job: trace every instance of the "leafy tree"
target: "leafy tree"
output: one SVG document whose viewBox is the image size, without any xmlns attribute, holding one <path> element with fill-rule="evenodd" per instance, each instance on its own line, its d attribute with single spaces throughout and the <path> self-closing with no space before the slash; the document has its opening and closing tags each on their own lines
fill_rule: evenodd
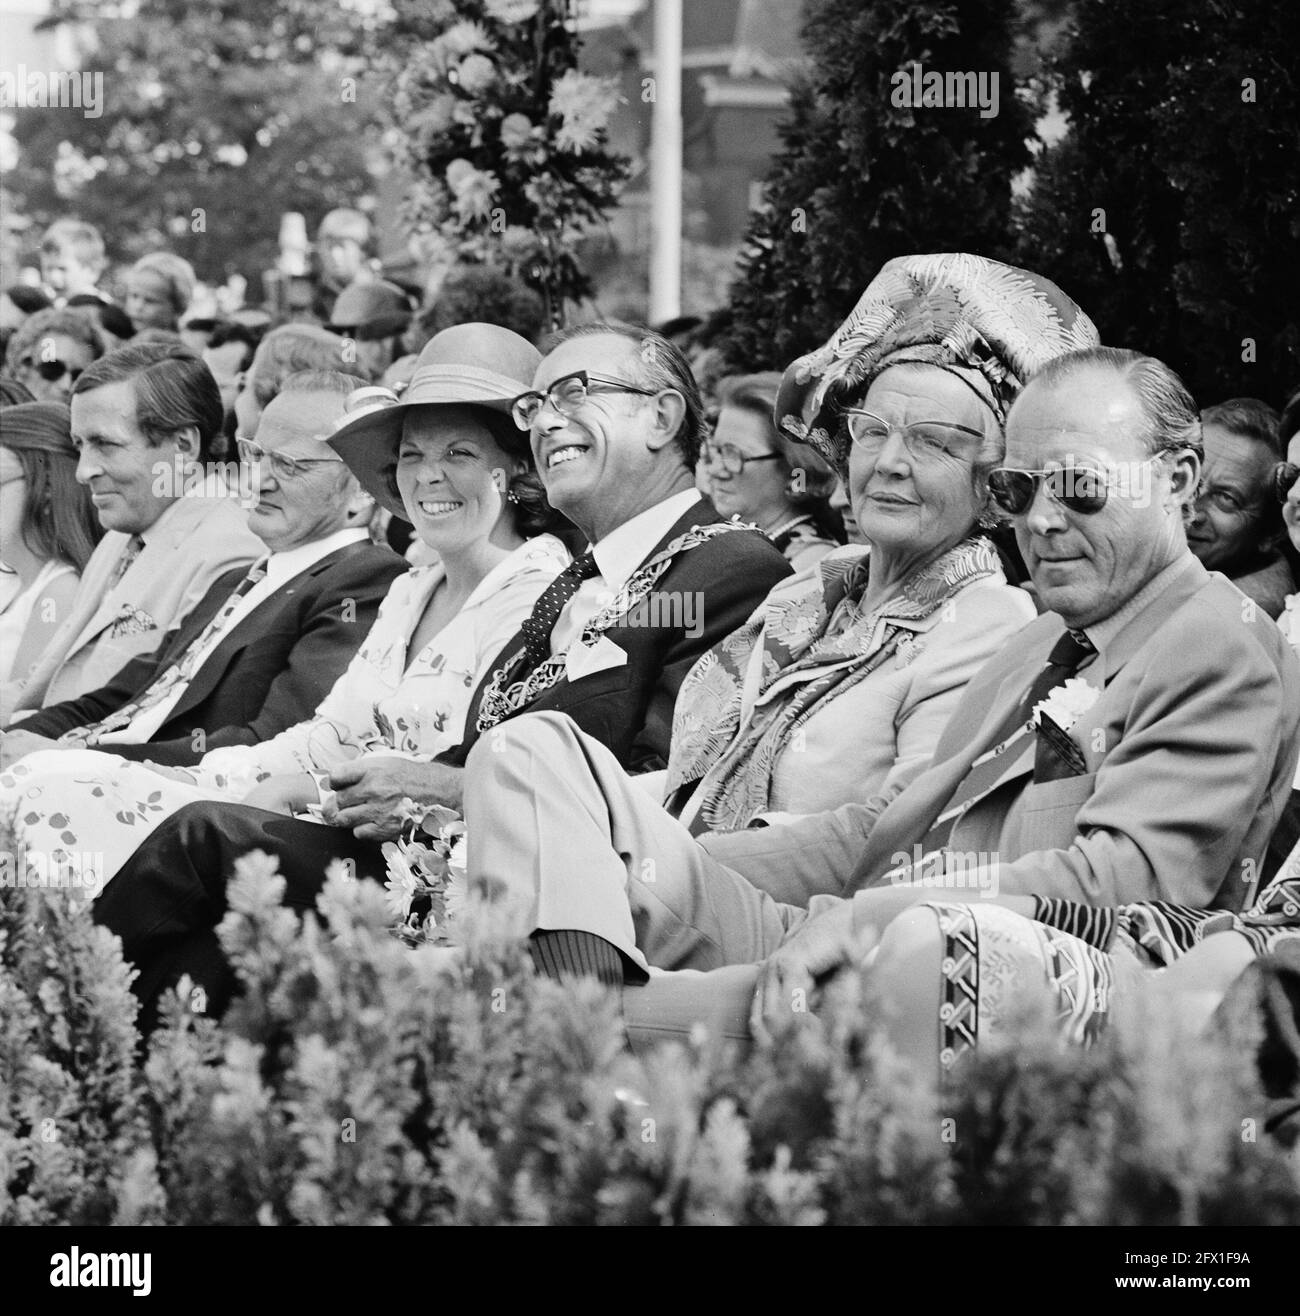
<svg viewBox="0 0 1300 1316">
<path fill-rule="evenodd" d="M 1056 279 L 1097 321 L 1104 341 L 1156 354 L 1178 370 L 1203 404 L 1244 393 L 1279 401 L 1300 376 L 1300 81 L 1286 53 L 1297 35 L 1294 10 L 1263 0 L 1163 0 L 1120 10 L 1102 0 L 1078 0 L 1070 33 L 1048 77 L 1071 124 L 1066 138 L 1044 154 L 1020 217 L 1019 248 L 1022 261 Z"/>
<path fill-rule="evenodd" d="M 14 112 L 21 159 L 7 181 L 18 206 L 39 222 L 73 212 L 101 227 L 114 255 L 129 259 L 163 244 L 192 261 L 200 275 L 217 281 L 234 270 L 250 276 L 274 263 L 280 213 L 300 210 L 312 224 L 333 206 L 353 203 L 372 188 L 368 155 L 378 146 L 378 133 L 365 133 L 381 113 L 382 79 L 368 74 L 359 52 L 379 19 L 333 0 L 217 0 L 198 6 L 182 0 L 139 0 L 138 5 L 65 3 L 54 4 L 47 24 L 72 23 L 92 37 L 82 67 L 103 72 L 104 113 L 91 119 L 76 109 L 27 109 Z"/>
<path fill-rule="evenodd" d="M 808 0 L 803 35 L 810 69 L 793 87 L 790 114 L 780 130 L 783 145 L 767 179 L 763 205 L 751 221 L 730 301 L 735 320 L 722 345 L 738 369 L 781 368 L 831 334 L 882 264 L 894 256 L 923 251 L 967 250 L 990 256 L 1004 255 L 1010 246 L 1011 180 L 1029 163 L 1030 105 L 1016 91 L 1010 64 L 1017 7 L 1012 0 L 930 0 L 904 5 L 842 0 Z M 977 107 L 901 105 L 895 73 L 911 70 L 914 61 L 929 73 L 967 71 L 997 77 L 997 113 L 984 116 Z"/>
</svg>

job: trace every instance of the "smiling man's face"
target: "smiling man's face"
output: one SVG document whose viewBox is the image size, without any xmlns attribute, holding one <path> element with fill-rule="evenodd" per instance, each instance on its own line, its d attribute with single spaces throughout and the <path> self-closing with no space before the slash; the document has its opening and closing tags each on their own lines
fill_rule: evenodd
<svg viewBox="0 0 1300 1316">
<path fill-rule="evenodd" d="M 605 391 L 599 383 L 571 418 L 560 415 L 548 401 L 533 421 L 529 441 L 550 502 L 595 541 L 645 508 L 646 489 L 654 485 L 652 475 L 663 462 L 681 465 L 676 453 L 665 451 L 672 439 L 657 422 L 654 398 L 631 392 Z M 635 342 L 614 334 L 594 334 L 567 340 L 543 359 L 534 376 L 533 389 L 544 391 L 556 381 L 581 370 L 605 380 L 616 380 L 638 389 L 647 389 Z"/>
<path fill-rule="evenodd" d="M 1137 395 L 1115 371 L 1095 366 L 1051 384 L 1030 384 L 1013 407 L 1006 426 L 1006 467 L 1025 470 L 1086 468 L 1116 476 L 1104 508 L 1091 515 L 1067 509 L 1040 484 L 1028 511 L 1014 518 L 1017 541 L 1043 605 L 1077 628 L 1094 624 L 1115 612 L 1187 548 L 1180 508 L 1200 471 L 1194 458 L 1169 455 L 1154 462 L 1144 437 L 1147 426 Z"/>
</svg>

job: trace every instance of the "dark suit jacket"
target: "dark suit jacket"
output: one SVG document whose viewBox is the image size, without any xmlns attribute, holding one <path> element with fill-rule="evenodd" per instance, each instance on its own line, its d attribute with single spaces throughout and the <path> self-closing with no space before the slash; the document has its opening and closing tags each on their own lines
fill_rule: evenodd
<svg viewBox="0 0 1300 1316">
<path fill-rule="evenodd" d="M 162 727 L 144 745 L 112 744 L 104 747 L 123 758 L 177 765 L 195 763 L 209 750 L 224 746 L 258 744 L 310 716 L 344 670 L 369 631 L 392 581 L 408 568 L 406 563 L 388 549 L 363 542 L 338 549 L 288 581 L 227 634 L 201 665 Z M 133 700 L 187 650 L 247 573 L 241 567 L 221 575 L 179 627 L 170 631 L 159 648 L 126 664 L 108 684 L 81 697 L 50 706 L 18 724 L 23 730 L 50 737 L 99 720 Z"/>
<path fill-rule="evenodd" d="M 673 561 L 649 595 L 605 635 L 629 654 L 627 664 L 584 676 L 573 682 L 564 677 L 523 711 L 549 710 L 567 713 L 580 729 L 606 745 L 632 773 L 666 767 L 675 699 L 686 673 L 697 659 L 744 622 L 777 581 L 792 573 L 787 561 L 765 536 L 756 531 L 732 531 L 697 546 Z M 723 520 L 710 500 L 701 497 L 647 555 L 647 559 L 690 528 Z M 465 743 L 446 757 L 462 765 L 477 736 L 478 705 L 490 675 L 474 694 Z M 503 649 L 491 670 L 499 667 L 524 644 L 521 632 Z M 689 609 L 681 602 L 689 596 Z"/>
</svg>

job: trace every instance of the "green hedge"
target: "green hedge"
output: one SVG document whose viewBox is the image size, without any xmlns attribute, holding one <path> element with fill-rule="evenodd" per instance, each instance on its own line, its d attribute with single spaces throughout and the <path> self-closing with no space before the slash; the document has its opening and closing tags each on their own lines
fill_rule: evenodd
<svg viewBox="0 0 1300 1316">
<path fill-rule="evenodd" d="M 773 1049 L 740 1057 L 700 1037 L 638 1060 L 625 1050 L 616 1000 L 596 987 L 562 987 L 533 977 L 505 903 L 473 899 L 460 924 L 467 951 L 458 964 L 433 947 L 410 950 L 391 936 L 381 888 L 332 872 L 320 902 L 323 923 L 303 925 L 278 903 L 281 880 L 262 856 L 241 861 L 221 935 L 247 989 L 219 1028 L 179 992 L 144 1064 L 137 1062 L 136 1009 L 117 944 L 69 891 L 0 888 L 0 1223 L 931 1223 L 1297 1223 L 1300 1197 L 1287 1160 L 1263 1133 L 1245 1020 L 1229 1042 L 1193 1044 L 1153 1017 L 1136 1048 L 1113 1040 L 1087 1051 L 1061 1049 L 1045 1024 L 1029 1025 L 1015 1049 L 975 1057 L 939 1102 L 912 1088 L 869 1027 L 874 1008 L 851 983 Z"/>
</svg>

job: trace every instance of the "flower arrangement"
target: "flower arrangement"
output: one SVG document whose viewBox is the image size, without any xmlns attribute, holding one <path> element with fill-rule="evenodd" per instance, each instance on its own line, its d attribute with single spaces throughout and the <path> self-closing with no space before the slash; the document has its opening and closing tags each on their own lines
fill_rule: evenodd
<svg viewBox="0 0 1300 1316">
<path fill-rule="evenodd" d="M 389 910 L 398 921 L 394 934 L 409 945 L 453 945 L 450 923 L 466 905 L 466 824 L 453 811 L 435 805 L 431 810 L 407 798 L 398 806 L 411 831 L 394 842 L 386 842 L 380 847 L 389 873 L 384 886 Z M 431 838 L 427 843 L 415 840 L 414 829 L 419 825 Z"/>
<path fill-rule="evenodd" d="M 573 253 L 577 242 L 613 205 L 628 174 L 629 160 L 608 150 L 608 124 L 619 98 L 615 80 L 589 76 L 576 68 L 579 43 L 571 21 L 569 0 L 446 0 L 430 5 L 420 0 L 398 0 L 393 31 L 401 62 L 393 78 L 391 106 L 401 154 L 419 180 L 407 198 L 406 217 L 417 237 L 437 239 L 463 263 L 496 263 L 542 295 L 551 325 L 562 323 L 564 303 L 585 297 L 591 288 Z"/>
</svg>

